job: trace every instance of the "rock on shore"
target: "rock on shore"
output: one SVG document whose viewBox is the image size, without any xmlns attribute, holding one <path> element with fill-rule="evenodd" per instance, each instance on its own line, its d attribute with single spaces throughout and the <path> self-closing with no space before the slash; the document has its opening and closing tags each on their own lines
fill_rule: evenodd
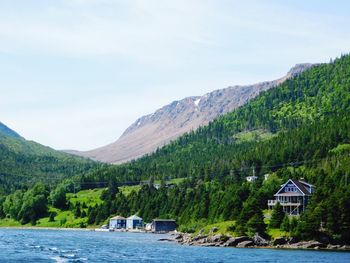
<svg viewBox="0 0 350 263">
<path fill-rule="evenodd" d="M 291 238 L 279 237 L 273 240 L 269 241 L 262 237 L 258 234 L 255 234 L 253 238 L 246 236 L 234 237 L 227 235 L 218 234 L 212 235 L 207 235 L 199 234 L 195 236 L 185 233 L 178 233 L 171 238 L 166 240 L 177 242 L 184 245 L 196 246 L 217 247 L 235 247 L 239 248 L 256 247 L 278 248 L 287 249 L 315 249 L 344 250 L 350 250 L 350 246 L 342 245 L 344 246 L 338 245 L 328 244 L 313 240 L 309 241 L 299 241 L 295 238 Z"/>
</svg>

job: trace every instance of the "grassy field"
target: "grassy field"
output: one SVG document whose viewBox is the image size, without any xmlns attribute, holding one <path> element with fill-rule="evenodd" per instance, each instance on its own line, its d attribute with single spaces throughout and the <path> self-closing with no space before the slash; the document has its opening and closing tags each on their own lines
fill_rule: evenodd
<svg viewBox="0 0 350 263">
<path fill-rule="evenodd" d="M 220 234 L 231 234 L 229 235 L 235 236 L 235 233 L 232 231 L 230 229 L 231 226 L 235 225 L 235 221 L 222 221 L 224 222 L 220 222 L 212 224 L 206 225 L 197 229 L 197 231 L 193 234 L 195 235 L 200 234 L 198 233 L 211 235 Z M 214 232 L 216 233 L 211 232 L 212 228 L 213 230 L 214 228 L 218 229 Z"/>
<path fill-rule="evenodd" d="M 247 142 L 254 141 L 264 141 L 270 139 L 274 136 L 276 136 L 269 132 L 264 130 L 258 129 L 259 130 L 247 131 L 241 132 L 234 135 L 234 139 L 235 138 L 237 143 Z"/>
<path fill-rule="evenodd" d="M 0 219 L 0 227 L 19 227 L 23 225 L 19 224 L 21 223 L 13 219 L 9 218 L 4 218 L 6 219 Z"/>
<path fill-rule="evenodd" d="M 278 228 L 267 228 L 267 231 L 266 231 L 269 236 L 274 239 L 278 237 L 287 237 L 291 234 L 289 232 L 283 231 Z M 270 221 L 272 210 L 264 209 L 266 210 L 263 210 L 264 218 L 264 222 L 267 226 L 270 222 Z"/>
<path fill-rule="evenodd" d="M 89 206 L 94 206 L 97 204 L 101 204 L 102 202 L 102 200 L 100 198 L 102 192 L 104 188 L 95 188 L 97 189 L 82 190 L 75 194 L 71 193 L 67 194 L 67 200 L 68 200 L 75 205 L 76 202 L 79 202 L 81 204 L 85 203 L 86 204 Z"/>
<path fill-rule="evenodd" d="M 119 187 L 119 190 L 126 196 L 128 196 L 132 191 L 136 191 L 136 192 L 140 190 L 141 188 L 141 186 L 139 185 L 135 185 L 133 186 L 125 186 Z"/>
<path fill-rule="evenodd" d="M 267 231 L 266 231 L 269 236 L 273 239 L 277 238 L 278 237 L 289 237 L 289 232 L 286 232 L 281 230 L 277 228 L 268 228 Z"/>
<path fill-rule="evenodd" d="M 75 218 L 73 211 L 67 210 L 61 210 L 53 207 L 49 207 L 49 211 L 48 215 L 55 213 L 54 221 L 50 223 L 49 216 L 39 219 L 36 223 L 35 227 L 53 227 L 74 228 L 87 227 L 87 217 L 81 218 Z M 88 206 L 94 206 L 103 202 L 100 197 L 103 190 L 101 187 L 100 189 L 84 190 L 78 192 L 74 194 L 72 193 L 67 194 L 67 200 L 75 205 L 78 201 L 81 205 L 84 203 Z M 0 227 L 29 227 L 34 226 L 31 224 L 21 225 L 20 222 L 14 220 L 9 218 L 0 220 Z M 86 215 L 88 209 L 84 208 Z M 93 225 L 88 227 L 94 227 Z"/>
<path fill-rule="evenodd" d="M 80 218 L 81 217 L 76 218 L 73 211 L 67 210 L 61 210 L 53 207 L 49 207 L 49 212 L 47 217 L 42 218 L 38 220 L 35 226 L 38 227 L 55 227 L 72 228 L 87 227 L 87 221 L 88 217 Z M 102 203 L 101 197 L 102 191 L 106 188 L 95 188 L 97 189 L 82 190 L 76 193 L 68 193 L 66 197 L 68 201 L 74 205 L 79 202 L 81 207 L 84 203 L 86 208 L 80 208 L 87 214 L 88 210 L 86 207 L 98 205 Z M 34 226 L 30 224 L 22 225 L 19 222 L 9 218 L 0 220 L 0 227 L 29 227 Z M 133 191 L 139 191 L 142 187 L 139 185 L 132 186 L 123 186 L 118 188 L 123 194 L 127 196 Z M 184 180 L 183 178 L 179 178 L 169 181 L 172 183 L 178 184 Z M 54 221 L 50 223 L 49 216 L 51 213 L 55 213 Z M 89 227 L 93 228 L 97 226 L 90 226 Z M 154 182 L 159 184 L 160 182 Z"/>
</svg>

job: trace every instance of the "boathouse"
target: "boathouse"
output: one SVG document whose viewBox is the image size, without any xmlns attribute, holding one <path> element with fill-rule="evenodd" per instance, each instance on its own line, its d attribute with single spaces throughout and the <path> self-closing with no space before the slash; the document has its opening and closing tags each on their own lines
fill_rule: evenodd
<svg viewBox="0 0 350 263">
<path fill-rule="evenodd" d="M 112 217 L 109 222 L 109 229 L 125 229 L 126 227 L 126 218 L 125 218 L 121 216 L 114 216 L 116 217 Z"/>
<path fill-rule="evenodd" d="M 158 232 L 156 233 L 164 232 L 168 232 L 176 230 L 177 225 L 175 221 L 176 220 L 168 219 L 153 219 L 151 227 L 152 232 Z"/>
<path fill-rule="evenodd" d="M 142 218 L 139 217 L 135 215 L 131 216 L 126 219 L 126 228 L 129 229 L 138 229 L 143 228 L 143 222 Z"/>
<path fill-rule="evenodd" d="M 282 185 L 278 192 L 274 195 L 276 200 L 268 200 L 268 208 L 271 209 L 278 203 L 283 207 L 284 212 L 290 215 L 298 215 L 303 212 L 304 212 L 307 205 L 314 191 L 315 187 L 312 185 L 302 180 L 297 180 L 289 179 L 286 183 Z"/>
</svg>

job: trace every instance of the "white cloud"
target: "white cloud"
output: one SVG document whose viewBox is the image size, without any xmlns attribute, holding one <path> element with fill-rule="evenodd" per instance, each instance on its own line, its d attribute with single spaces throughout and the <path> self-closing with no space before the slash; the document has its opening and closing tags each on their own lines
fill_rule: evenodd
<svg viewBox="0 0 350 263">
<path fill-rule="evenodd" d="M 192 46 L 209 44 L 210 42 L 203 34 L 201 25 L 192 23 L 196 17 L 198 11 L 198 5 L 193 5 L 183 2 L 169 7 L 158 2 L 146 1 L 125 2 L 117 1 L 92 1 L 76 0 L 72 2 L 65 0 L 65 6 L 58 8 L 48 8 L 41 16 L 30 15 L 23 17 L 12 16 L 0 18 L 0 49 L 4 51 L 23 52 L 36 52 L 67 56 L 102 56 L 106 55 L 126 57 L 133 60 L 149 63 L 156 61 L 157 63 L 172 60 L 176 61 L 178 50 L 184 50 Z M 113 9 L 124 8 L 128 14 L 127 18 L 117 12 L 117 17 L 105 16 L 88 7 L 98 4 L 100 6 L 107 3 Z M 81 11 L 71 8 L 73 4 L 88 6 Z M 71 12 L 78 11 L 73 19 Z"/>
</svg>

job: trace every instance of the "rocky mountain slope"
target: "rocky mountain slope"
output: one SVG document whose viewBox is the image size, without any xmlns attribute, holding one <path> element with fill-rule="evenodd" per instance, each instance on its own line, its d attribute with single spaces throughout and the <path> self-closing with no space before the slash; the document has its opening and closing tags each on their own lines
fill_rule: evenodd
<svg viewBox="0 0 350 263">
<path fill-rule="evenodd" d="M 203 96 L 198 96 L 188 97 L 179 101 L 175 101 L 170 104 L 165 106 L 153 113 L 142 117 L 135 121 L 122 135 L 116 142 L 90 151 L 82 152 L 69 152 L 96 160 L 109 163 L 121 163 L 136 159 L 146 154 L 151 153 L 159 147 L 161 147 L 185 133 L 207 124 L 217 117 L 233 110 L 241 106 L 251 99 L 255 97 L 261 92 L 272 88 L 311 67 L 313 64 L 297 64 L 283 77 L 276 80 L 263 82 L 251 85 L 241 86 L 233 86 L 208 93 Z"/>
</svg>

